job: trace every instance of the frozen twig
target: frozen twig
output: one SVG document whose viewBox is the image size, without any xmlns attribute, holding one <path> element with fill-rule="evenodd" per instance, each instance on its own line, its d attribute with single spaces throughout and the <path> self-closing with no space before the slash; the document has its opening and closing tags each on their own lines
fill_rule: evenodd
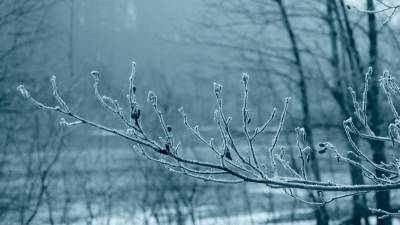
<svg viewBox="0 0 400 225">
<path fill-rule="evenodd" d="M 275 176 L 277 172 L 276 169 L 276 165 L 273 152 L 274 150 L 280 135 L 283 127 L 287 112 L 290 99 L 291 98 L 285 98 L 284 102 L 284 106 L 279 123 L 278 128 L 275 133 L 275 135 L 272 141 L 271 145 L 268 150 L 272 168 L 274 175 Z"/>
<path fill-rule="evenodd" d="M 400 211 L 394 212 L 389 212 L 381 209 L 371 208 L 367 208 L 374 213 L 379 214 L 378 219 L 383 219 L 387 217 L 395 216 L 396 217 L 400 216 Z"/>
<path fill-rule="evenodd" d="M 399 94 L 400 89 L 387 72 L 381 79 L 381 86 L 387 94 L 388 102 L 391 106 L 396 121 L 389 125 L 389 137 L 375 135 L 369 128 L 366 115 L 368 80 L 371 70 L 366 74 L 362 102 L 358 102 L 355 91 L 351 91 L 355 110 L 355 115 L 365 129 L 366 134 L 359 130 L 351 119 L 344 121 L 344 128 L 349 142 L 353 148 L 355 156 L 363 161 L 357 162 L 341 155 L 329 142 L 320 143 L 318 152 L 322 154 L 328 150 L 334 153 L 338 161 L 351 164 L 362 170 L 364 176 L 372 180 L 375 184 L 341 184 L 328 181 L 318 181 L 307 178 L 306 169 L 306 164 L 314 150 L 312 146 L 307 145 L 305 128 L 296 128 L 297 145 L 301 162 L 301 171 L 295 171 L 284 158 L 284 148 L 277 154 L 276 148 L 285 120 L 288 108 L 289 98 L 285 100 L 278 127 L 267 151 L 270 159 L 269 165 L 262 165 L 260 161 L 266 152 L 257 154 L 254 143 L 256 137 L 264 132 L 275 116 L 275 108 L 269 118 L 261 127 L 256 127 L 253 133 L 250 132 L 251 118 L 248 107 L 248 86 L 249 76 L 245 73 L 242 78 L 243 86 L 243 98 L 242 113 L 243 131 L 247 140 L 249 149 L 240 149 L 235 143 L 235 139 L 230 130 L 231 117 L 225 116 L 222 101 L 222 85 L 214 83 L 214 92 L 218 106 L 214 114 L 214 119 L 222 139 L 222 149 L 214 144 L 214 138 L 207 140 L 200 131 L 200 127 L 191 125 L 185 112 L 181 110 L 185 126 L 189 129 L 190 133 L 211 151 L 217 160 L 197 160 L 189 158 L 177 151 L 181 148 L 180 143 L 174 144 L 172 127 L 166 124 L 163 113 L 159 110 L 157 95 L 153 92 L 149 92 L 148 101 L 152 106 L 165 137 L 155 140 L 147 136 L 141 124 L 142 117 L 139 105 L 136 99 L 136 88 L 134 81 L 136 70 L 136 64 L 132 62 L 132 70 L 129 80 L 129 91 L 127 95 L 130 108 L 130 119 L 125 118 L 123 110 L 117 101 L 107 96 L 101 96 L 98 87 L 100 79 L 100 73 L 93 70 L 94 88 L 95 96 L 103 107 L 115 114 L 124 122 L 126 131 L 102 125 L 80 116 L 74 112 L 72 112 L 58 91 L 55 76 L 51 78 L 53 95 L 57 102 L 56 106 L 49 106 L 35 99 L 23 85 L 16 87 L 22 96 L 39 108 L 60 113 L 73 120 L 70 122 L 62 118 L 61 123 L 68 126 L 84 124 L 106 132 L 114 134 L 136 145 L 136 149 L 148 159 L 165 166 L 170 170 L 184 175 L 211 182 L 230 183 L 239 183 L 243 182 L 264 184 L 268 187 L 286 189 L 292 197 L 299 198 L 290 191 L 294 189 L 299 189 L 319 191 L 323 197 L 323 191 L 336 192 L 347 192 L 330 199 L 321 199 L 315 204 L 326 204 L 338 199 L 372 191 L 380 191 L 391 190 L 400 188 L 399 174 L 400 168 L 397 158 L 390 164 L 376 164 L 363 153 L 354 142 L 351 135 L 356 135 L 362 138 L 395 143 L 400 143 L 400 124 L 397 111 L 393 103 L 392 95 Z M 370 170 L 371 166 L 375 169 L 391 175 L 391 177 L 378 177 Z M 289 178 L 279 172 L 275 160 L 277 160 L 289 174 Z M 267 176 L 269 168 L 272 168 L 273 176 Z M 362 164 L 364 162 L 368 163 L 368 167 Z M 248 153 L 248 157 L 244 156 L 244 152 Z"/>
</svg>

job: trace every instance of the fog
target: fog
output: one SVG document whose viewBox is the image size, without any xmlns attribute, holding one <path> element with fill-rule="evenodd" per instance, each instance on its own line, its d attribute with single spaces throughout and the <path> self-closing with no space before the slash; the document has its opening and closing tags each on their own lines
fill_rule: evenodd
<svg viewBox="0 0 400 225">
<path fill-rule="evenodd" d="M 400 5 L 397 1 L 365 0 L 354 1 L 336 0 L 273 0 L 269 1 L 215 0 L 0 0 L 0 224 L 88 224 L 204 225 L 219 224 L 316 224 L 391 225 L 400 224 L 399 171 L 400 118 L 398 113 L 400 88 L 398 82 L 400 45 L 399 14 Z"/>
</svg>

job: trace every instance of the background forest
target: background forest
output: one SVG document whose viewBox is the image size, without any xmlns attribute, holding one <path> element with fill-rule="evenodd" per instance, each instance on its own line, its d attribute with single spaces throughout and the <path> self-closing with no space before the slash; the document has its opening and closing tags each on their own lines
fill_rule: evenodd
<svg viewBox="0 0 400 225">
<path fill-rule="evenodd" d="M 214 121 L 216 82 L 223 84 L 224 109 L 232 118 L 230 129 L 240 146 L 245 145 L 241 116 L 242 94 L 241 75 L 248 72 L 250 96 L 247 103 L 252 120 L 248 124 L 263 124 L 275 107 L 280 114 L 284 110 L 284 98 L 291 97 L 284 124 L 273 120 L 255 147 L 257 153 L 270 145 L 276 130 L 283 125 L 277 145 L 284 148 L 291 167 L 300 170 L 295 127 L 303 127 L 310 147 L 329 142 L 342 154 L 357 162 L 358 158 L 351 154 L 353 142 L 348 141 L 342 122 L 355 114 L 354 97 L 348 87 L 358 94 L 363 92 L 366 74 L 371 66 L 367 107 L 370 129 L 377 135 L 386 136 L 393 118 L 392 110 L 379 86 L 379 78 L 387 69 L 392 74 L 390 79 L 395 79 L 400 68 L 400 17 L 398 1 L 363 0 L 143 0 L 0 0 L 0 224 L 102 224 L 106 225 L 123 224 L 199 224 L 280 224 L 355 224 L 400 224 L 397 215 L 380 217 L 385 214 L 372 208 L 395 213 L 400 209 L 399 190 L 360 193 L 321 205 L 316 204 L 319 192 L 299 190 L 290 193 L 255 183 L 225 184 L 190 177 L 168 170 L 165 165 L 152 162 L 132 148 L 132 144 L 106 132 L 82 126 L 67 128 L 60 115 L 39 109 L 19 95 L 16 87 L 22 82 L 35 98 L 49 105 L 58 103 L 52 96 L 50 77 L 56 75 L 60 94 L 72 110 L 110 127 L 118 127 L 122 123 L 97 104 L 90 71 L 100 71 L 102 82 L 98 84 L 101 91 L 124 103 L 129 89 L 128 82 L 132 61 L 136 62 L 136 96 L 141 105 L 144 126 L 155 139 L 164 134 L 150 104 L 146 104 L 147 92 L 153 89 L 157 94 L 159 107 L 187 155 L 196 159 L 211 158 L 204 147 L 185 127 L 179 108 L 183 106 L 190 119 L 208 139 L 218 136 L 219 130 Z M 313 153 L 307 161 L 307 173 L 314 179 L 357 185 L 372 183 L 359 167 L 348 164 L 337 164 L 334 155 Z M 398 145 L 354 137 L 354 142 L 375 163 L 393 163 L 400 154 Z M 376 176 L 385 180 L 385 173 L 377 171 Z M 393 96 L 394 108 L 400 98 Z"/>
</svg>

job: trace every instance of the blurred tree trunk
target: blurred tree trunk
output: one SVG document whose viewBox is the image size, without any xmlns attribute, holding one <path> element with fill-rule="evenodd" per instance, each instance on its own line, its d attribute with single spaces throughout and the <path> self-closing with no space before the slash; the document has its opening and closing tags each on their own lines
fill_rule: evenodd
<svg viewBox="0 0 400 225">
<path fill-rule="evenodd" d="M 302 62 L 298 45 L 286 8 L 282 0 L 275 0 L 278 5 L 280 14 L 281 14 L 284 26 L 288 34 L 295 63 L 296 68 L 299 75 L 299 80 L 298 85 L 300 90 L 301 96 L 301 100 L 303 116 L 302 123 L 308 138 L 310 146 L 314 146 L 313 143 L 313 136 L 311 128 L 310 113 L 309 107 L 310 103 L 308 99 L 306 78 Z M 329 225 L 329 216 L 326 210 L 325 206 L 317 206 L 315 212 L 316 215 L 317 225 Z M 321 180 L 321 177 L 318 162 L 315 155 L 315 150 L 311 154 L 311 170 L 316 180 Z"/>
<path fill-rule="evenodd" d="M 378 32 L 377 28 L 376 15 L 372 13 L 368 13 L 368 24 L 369 52 L 369 64 L 374 70 L 371 76 L 370 89 L 368 93 L 368 97 L 369 101 L 368 103 L 369 119 L 370 126 L 377 136 L 382 133 L 382 128 L 381 128 L 383 116 L 380 112 L 380 97 L 379 76 L 380 70 L 378 60 Z M 384 143 L 377 141 L 371 141 L 369 142 L 373 152 L 373 161 L 378 164 L 382 162 L 386 162 L 386 159 L 384 149 Z M 380 209 L 391 212 L 390 199 L 390 191 L 385 191 L 383 192 L 376 192 L 376 208 Z M 379 219 L 377 225 L 392 225 L 391 217 L 386 217 L 383 219 Z M 373 11 L 375 10 L 374 0 L 367 0 L 367 9 Z M 376 169 L 376 175 L 381 178 L 384 173 Z M 377 217 L 381 216 L 378 212 Z"/>
<path fill-rule="evenodd" d="M 252 206 L 251 197 L 248 188 L 247 184 L 246 183 L 242 186 L 242 190 L 241 190 L 243 194 L 242 194 L 247 208 L 247 212 L 249 216 L 250 220 L 250 224 L 252 225 L 256 224 L 255 223 L 253 216 L 254 211 Z"/>
<path fill-rule="evenodd" d="M 357 77 L 356 74 L 362 74 L 362 68 L 361 59 L 356 43 L 353 32 L 353 29 L 350 23 L 350 21 L 347 12 L 347 8 L 345 4 L 344 0 L 339 0 L 340 5 L 340 9 L 342 13 L 345 30 L 344 30 L 347 34 L 347 43 L 349 50 L 348 56 L 354 63 L 353 68 L 352 66 L 354 78 L 355 84 L 352 84 L 353 88 L 354 88 L 358 87 L 353 85 L 358 85 Z"/>
</svg>

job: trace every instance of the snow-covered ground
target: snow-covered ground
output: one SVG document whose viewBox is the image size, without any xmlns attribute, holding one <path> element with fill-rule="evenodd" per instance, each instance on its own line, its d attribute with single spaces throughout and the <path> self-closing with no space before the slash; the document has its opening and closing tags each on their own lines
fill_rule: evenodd
<svg viewBox="0 0 400 225">
<path fill-rule="evenodd" d="M 203 218 L 196 221 L 196 224 L 201 225 L 254 225 L 269 224 L 266 222 L 273 218 L 273 215 L 266 213 L 256 213 L 252 215 L 241 215 L 226 217 Z M 142 216 L 138 215 L 131 217 L 114 217 L 108 220 L 104 218 L 98 218 L 92 221 L 94 225 L 135 225 L 146 224 Z M 295 221 L 276 221 L 272 224 L 277 225 L 311 225 L 316 222 L 313 220 L 297 220 Z M 158 225 L 154 219 L 150 219 L 152 220 L 147 221 L 147 225 Z M 369 220 L 371 225 L 376 224 L 376 217 L 370 217 Z M 393 221 L 393 225 L 400 225 L 400 220 L 394 217 Z M 72 224 L 75 225 L 87 225 L 86 221 L 83 221 Z M 339 224 L 339 221 L 331 221 L 331 224 L 334 225 Z M 305 212 L 309 210 L 300 210 Z M 191 225 L 191 223 L 187 222 L 188 225 Z"/>
</svg>

